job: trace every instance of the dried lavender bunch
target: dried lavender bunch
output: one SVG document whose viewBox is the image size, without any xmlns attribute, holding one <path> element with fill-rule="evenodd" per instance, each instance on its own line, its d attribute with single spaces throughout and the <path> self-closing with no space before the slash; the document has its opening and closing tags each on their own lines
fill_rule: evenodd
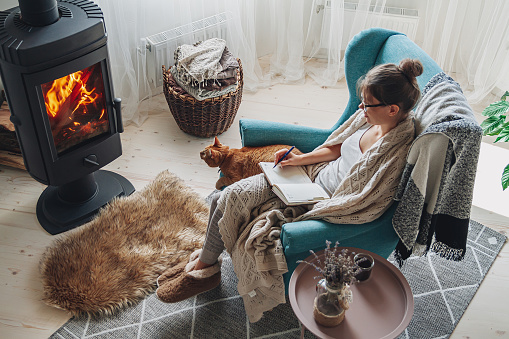
<svg viewBox="0 0 509 339">
<path fill-rule="evenodd" d="M 348 249 L 338 249 L 339 242 L 336 242 L 333 248 L 331 250 L 331 242 L 327 240 L 326 243 L 325 253 L 323 263 L 315 252 L 311 250 L 310 251 L 316 259 L 317 264 L 303 260 L 296 261 L 298 263 L 303 262 L 312 266 L 322 275 L 317 278 L 325 278 L 330 287 L 339 288 L 345 284 L 352 284 L 358 281 L 355 277 L 361 270 L 358 265 L 353 260 L 354 251 L 350 256 Z"/>
</svg>

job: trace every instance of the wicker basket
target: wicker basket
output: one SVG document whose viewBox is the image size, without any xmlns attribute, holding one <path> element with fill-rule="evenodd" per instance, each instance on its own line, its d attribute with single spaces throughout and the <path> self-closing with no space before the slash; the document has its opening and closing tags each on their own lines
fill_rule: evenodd
<svg viewBox="0 0 509 339">
<path fill-rule="evenodd" d="M 186 133 L 201 137 L 207 137 L 219 135 L 225 131 L 232 125 L 241 102 L 243 87 L 243 76 L 242 65 L 238 58 L 239 67 L 237 70 L 237 88 L 233 91 L 218 97 L 211 98 L 200 101 L 188 94 L 178 94 L 170 84 L 168 79 L 171 75 L 170 70 L 166 70 L 164 65 L 162 66 L 163 72 L 163 88 L 165 96 L 171 112 L 179 128 Z"/>
</svg>

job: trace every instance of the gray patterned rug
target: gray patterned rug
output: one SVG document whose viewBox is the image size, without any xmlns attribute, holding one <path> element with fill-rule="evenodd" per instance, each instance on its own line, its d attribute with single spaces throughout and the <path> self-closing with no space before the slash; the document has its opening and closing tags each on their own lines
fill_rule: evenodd
<svg viewBox="0 0 509 339">
<path fill-rule="evenodd" d="M 176 304 L 161 303 L 153 293 L 142 302 L 127 309 L 113 317 L 94 320 L 89 318 L 72 318 L 50 337 L 53 338 L 190 338 L 299 338 L 301 330 L 297 319 L 294 315 L 289 302 L 279 306 L 266 314 L 258 323 L 250 324 L 245 314 L 241 297 L 237 293 L 236 288 L 237 280 L 233 271 L 230 258 L 226 256 L 223 262 L 222 281 L 218 288 Z M 408 327 L 398 338 L 440 338 L 449 337 L 460 319 L 506 240 L 505 236 L 474 221 L 470 222 L 466 257 L 461 263 L 445 260 L 431 253 L 425 257 L 410 257 L 401 270 L 411 286 L 415 302 L 414 316 Z M 306 331 L 306 338 L 314 338 L 310 331 Z"/>
</svg>

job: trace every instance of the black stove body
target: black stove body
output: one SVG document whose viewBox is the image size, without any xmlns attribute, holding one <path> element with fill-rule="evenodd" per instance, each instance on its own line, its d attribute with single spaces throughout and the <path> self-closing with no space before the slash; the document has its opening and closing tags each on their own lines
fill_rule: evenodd
<svg viewBox="0 0 509 339">
<path fill-rule="evenodd" d="M 99 209 L 115 197 L 130 194 L 135 190 L 128 180 L 115 173 L 99 169 L 119 157 L 122 153 L 120 134 L 123 130 L 119 99 L 114 99 L 107 46 L 107 37 L 102 12 L 96 4 L 87 0 L 19 0 L 19 6 L 0 13 L 0 71 L 24 161 L 27 170 L 34 179 L 48 186 L 39 199 L 37 206 L 37 216 L 40 223 L 50 234 L 57 234 L 80 225 L 92 219 Z"/>
</svg>

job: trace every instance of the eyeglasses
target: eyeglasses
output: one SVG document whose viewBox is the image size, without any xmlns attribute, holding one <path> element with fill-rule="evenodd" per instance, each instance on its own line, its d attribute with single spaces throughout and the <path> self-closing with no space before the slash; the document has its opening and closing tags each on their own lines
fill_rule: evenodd
<svg viewBox="0 0 509 339">
<path fill-rule="evenodd" d="M 363 107 L 364 112 L 367 112 L 367 108 L 373 107 L 377 107 L 386 106 L 388 105 L 382 103 L 378 104 L 370 105 L 366 104 L 363 102 L 362 101 Z"/>
</svg>

